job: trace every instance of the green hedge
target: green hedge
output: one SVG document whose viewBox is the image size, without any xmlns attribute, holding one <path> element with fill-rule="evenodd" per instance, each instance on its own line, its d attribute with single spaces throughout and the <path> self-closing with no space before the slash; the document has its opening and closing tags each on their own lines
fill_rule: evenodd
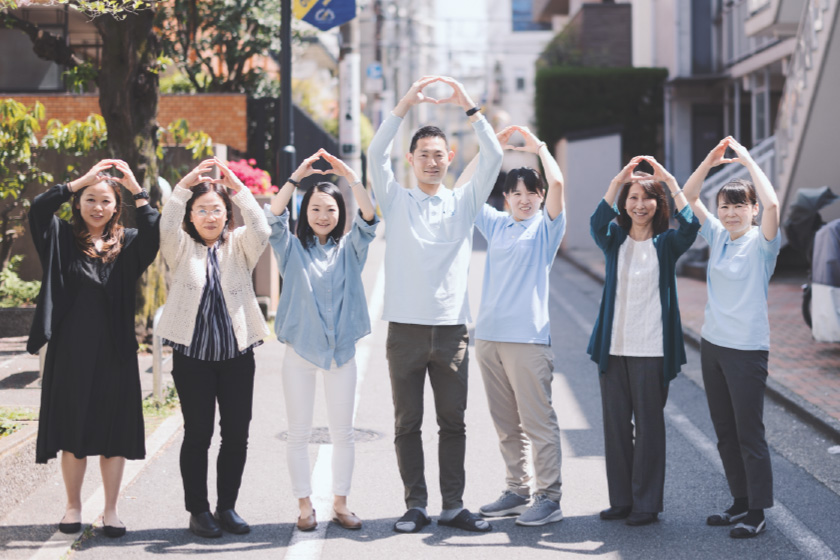
<svg viewBox="0 0 840 560">
<path fill-rule="evenodd" d="M 620 126 L 622 131 L 622 153 L 624 162 L 634 155 L 647 154 L 662 158 L 662 134 L 664 114 L 663 87 L 668 70 L 656 68 L 603 68 L 558 66 L 538 69 L 536 80 L 535 113 L 539 137 L 551 146 L 569 133 L 607 126 Z"/>
</svg>

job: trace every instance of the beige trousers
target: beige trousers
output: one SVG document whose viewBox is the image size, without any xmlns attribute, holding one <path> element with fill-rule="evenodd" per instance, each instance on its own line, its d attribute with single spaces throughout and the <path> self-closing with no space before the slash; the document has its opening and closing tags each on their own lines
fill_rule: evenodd
<svg viewBox="0 0 840 560">
<path fill-rule="evenodd" d="M 506 465 L 506 478 L 507 488 L 522 496 L 529 496 L 531 489 L 531 461 L 535 480 L 535 491 L 559 502 L 561 495 L 561 448 L 560 431 L 551 398 L 551 384 L 553 377 L 553 353 L 549 345 L 476 340 L 476 353 L 487 395 L 490 413 L 499 437 L 501 452 Z"/>
</svg>

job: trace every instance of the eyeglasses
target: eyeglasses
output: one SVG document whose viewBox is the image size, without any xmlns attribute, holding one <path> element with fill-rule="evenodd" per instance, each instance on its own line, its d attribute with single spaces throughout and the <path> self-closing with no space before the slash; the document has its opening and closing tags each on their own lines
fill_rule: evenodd
<svg viewBox="0 0 840 560">
<path fill-rule="evenodd" d="M 206 218 L 211 215 L 215 218 L 220 218 L 226 215 L 226 209 L 217 208 L 210 211 L 203 209 L 192 210 L 197 217 Z"/>
</svg>

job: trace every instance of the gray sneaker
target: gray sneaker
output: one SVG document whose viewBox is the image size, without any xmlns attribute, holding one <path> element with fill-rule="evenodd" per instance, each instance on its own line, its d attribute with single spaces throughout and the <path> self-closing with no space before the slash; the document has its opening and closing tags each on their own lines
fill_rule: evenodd
<svg viewBox="0 0 840 560">
<path fill-rule="evenodd" d="M 497 500 L 479 508 L 479 513 L 484 516 L 491 517 L 497 517 L 515 514 L 520 514 L 527 509 L 530 501 L 530 497 L 524 497 L 517 494 L 510 490 L 505 490 Z"/>
<path fill-rule="evenodd" d="M 554 522 L 561 521 L 563 517 L 559 503 L 552 500 L 542 494 L 536 494 L 532 505 L 515 520 L 516 525 L 533 526 L 539 526 Z"/>
</svg>

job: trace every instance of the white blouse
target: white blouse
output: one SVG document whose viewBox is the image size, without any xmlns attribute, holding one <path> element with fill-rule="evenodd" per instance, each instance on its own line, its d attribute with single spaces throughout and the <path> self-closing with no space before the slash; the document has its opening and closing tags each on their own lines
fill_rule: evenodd
<svg viewBox="0 0 840 560">
<path fill-rule="evenodd" d="M 652 238 L 644 241 L 636 241 L 628 236 L 619 249 L 617 269 L 616 297 L 611 339 L 610 354 L 618 356 L 651 357 L 663 356 L 662 314 L 659 285 L 659 262 Z"/>
</svg>

